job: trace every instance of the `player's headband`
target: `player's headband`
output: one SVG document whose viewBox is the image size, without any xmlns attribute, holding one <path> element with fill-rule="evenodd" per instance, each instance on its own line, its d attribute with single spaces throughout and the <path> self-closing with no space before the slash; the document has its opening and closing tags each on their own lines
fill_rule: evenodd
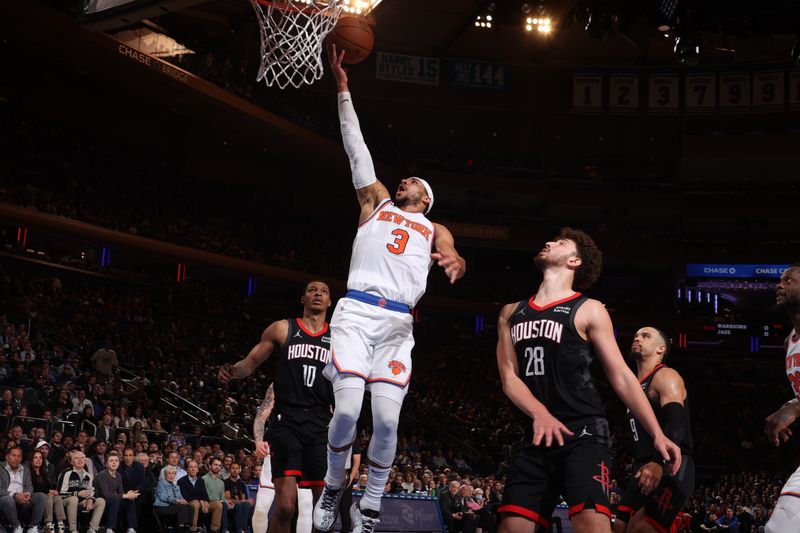
<svg viewBox="0 0 800 533">
<path fill-rule="evenodd" d="M 434 201 L 434 197 L 432 189 L 429 183 L 425 180 L 421 178 L 417 177 L 413 177 L 410 179 L 414 179 L 420 182 L 426 190 L 426 194 L 430 197 L 430 201 L 424 214 L 428 214 L 432 208 Z"/>
</svg>

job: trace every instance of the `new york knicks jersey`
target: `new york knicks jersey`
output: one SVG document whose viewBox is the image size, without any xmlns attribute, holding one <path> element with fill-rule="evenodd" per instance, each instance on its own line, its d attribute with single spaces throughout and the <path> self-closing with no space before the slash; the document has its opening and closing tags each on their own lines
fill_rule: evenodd
<svg viewBox="0 0 800 533">
<path fill-rule="evenodd" d="M 315 334 L 306 329 L 299 318 L 288 319 L 289 329 L 287 339 L 278 354 L 278 361 L 274 378 L 275 407 L 272 413 L 279 413 L 283 407 L 308 409 L 319 408 L 323 411 L 328 411 L 329 406 L 333 404 L 333 395 L 331 383 L 321 373 L 331 358 L 330 349 L 330 334 L 327 322 L 321 332 Z"/>
<path fill-rule="evenodd" d="M 432 264 L 431 255 L 434 237 L 434 225 L 421 213 L 412 213 L 403 211 L 387 199 L 376 210 L 372 215 L 359 226 L 353 245 L 347 288 L 373 294 L 414 307 L 426 290 L 428 272 Z"/>
<path fill-rule="evenodd" d="M 574 320 L 578 309 L 588 299 L 576 292 L 573 296 L 539 307 L 533 302 L 534 298 L 519 303 L 510 318 L 510 331 L 517 358 L 520 379 L 525 383 L 531 392 L 548 410 L 556 418 L 572 430 L 592 419 L 605 419 L 605 413 L 599 393 L 590 371 L 590 366 L 594 359 L 588 341 L 582 338 L 575 327 Z"/>
<path fill-rule="evenodd" d="M 787 350 L 785 363 L 787 376 L 791 385 L 796 398 L 800 399 L 800 334 L 793 330 L 788 340 Z"/>
</svg>

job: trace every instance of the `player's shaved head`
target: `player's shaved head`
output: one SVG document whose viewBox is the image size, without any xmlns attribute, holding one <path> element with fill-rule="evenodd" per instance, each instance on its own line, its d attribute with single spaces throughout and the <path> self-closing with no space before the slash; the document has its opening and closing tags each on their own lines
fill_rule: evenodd
<svg viewBox="0 0 800 533">
<path fill-rule="evenodd" d="M 305 295 L 312 286 L 313 285 L 317 284 L 323 286 L 330 292 L 330 288 L 328 284 L 326 282 L 319 280 L 310 280 L 304 287 L 303 291 L 303 295 Z"/>
<path fill-rule="evenodd" d="M 661 329 L 651 326 L 646 326 L 641 328 L 636 333 L 631 348 L 631 356 L 637 360 L 654 356 L 659 357 L 658 352 L 659 348 L 664 348 L 660 355 L 661 362 L 669 355 L 671 341 L 668 335 Z"/>
</svg>

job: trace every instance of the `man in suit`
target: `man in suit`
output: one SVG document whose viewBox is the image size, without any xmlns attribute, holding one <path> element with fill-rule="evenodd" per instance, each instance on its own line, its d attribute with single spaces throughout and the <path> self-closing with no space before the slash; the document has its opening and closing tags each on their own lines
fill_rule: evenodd
<svg viewBox="0 0 800 533">
<path fill-rule="evenodd" d="M 4 521 L 13 528 L 13 533 L 22 533 L 23 530 L 19 518 L 26 515 L 30 517 L 28 533 L 38 533 L 38 525 L 42 522 L 48 497 L 43 493 L 34 492 L 32 483 L 30 470 L 22 465 L 22 450 L 19 446 L 15 446 L 6 451 L 6 461 L 0 464 L 0 510 Z"/>
<path fill-rule="evenodd" d="M 462 527 L 464 507 L 463 499 L 460 494 L 461 483 L 455 479 L 449 482 L 449 490 L 442 492 L 439 496 L 439 500 L 443 517 L 447 526 L 447 530 L 451 532 L 460 531 Z"/>
</svg>

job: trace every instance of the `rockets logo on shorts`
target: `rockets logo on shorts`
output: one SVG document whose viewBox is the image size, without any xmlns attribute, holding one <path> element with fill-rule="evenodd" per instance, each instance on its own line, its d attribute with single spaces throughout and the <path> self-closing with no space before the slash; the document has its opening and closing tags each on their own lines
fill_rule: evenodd
<svg viewBox="0 0 800 533">
<path fill-rule="evenodd" d="M 388 367 L 390 368 L 393 375 L 398 375 L 402 373 L 405 373 L 407 369 L 405 365 L 399 361 L 393 360 L 388 362 Z"/>
</svg>

